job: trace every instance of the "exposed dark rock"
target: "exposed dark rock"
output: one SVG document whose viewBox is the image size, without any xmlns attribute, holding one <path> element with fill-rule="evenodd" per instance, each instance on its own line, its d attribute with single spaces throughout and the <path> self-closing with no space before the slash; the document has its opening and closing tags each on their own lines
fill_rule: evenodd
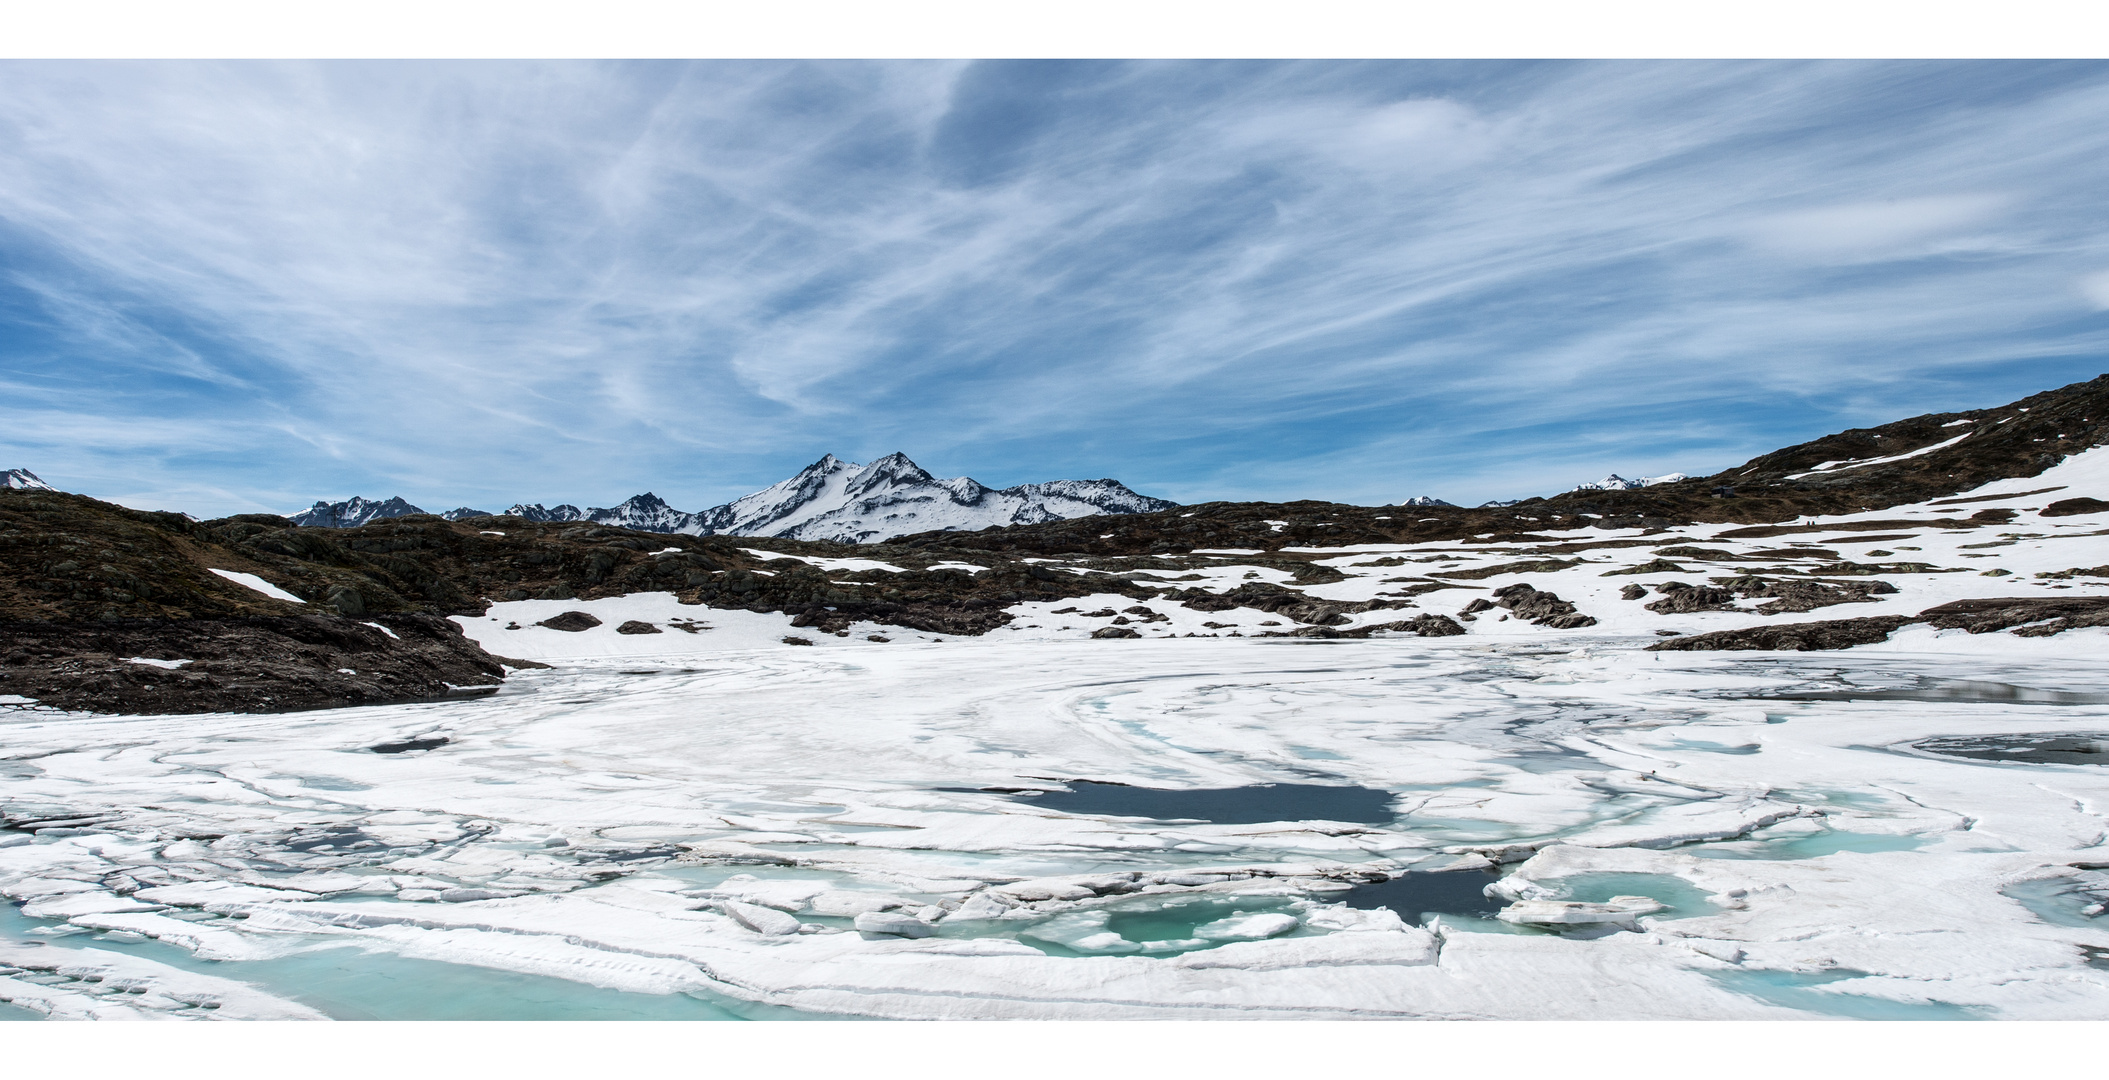
<svg viewBox="0 0 2109 1080">
<path fill-rule="evenodd" d="M 454 623 L 434 616 L 388 615 L 373 618 L 390 632 L 330 614 L 281 617 L 0 623 L 0 694 L 24 696 L 49 707 L 78 711 L 159 714 L 217 711 L 272 712 L 333 706 L 439 699 L 496 689 L 505 674 L 501 662 L 465 637 Z"/>
<path fill-rule="evenodd" d="M 1411 629 L 1422 636 L 1433 637 L 1458 636 L 1466 633 L 1465 628 L 1454 620 L 1438 614 L 1426 614 L 1411 620 Z M 1387 625 L 1392 629 L 1403 629 L 1406 624 L 1394 623 Z"/>
<path fill-rule="evenodd" d="M 781 639 L 783 644 L 795 646 L 812 646 L 814 643 L 809 639 L 803 637 L 793 636 L 787 636 Z"/>
<path fill-rule="evenodd" d="M 1685 567 L 1662 558 L 1657 558 L 1647 562 L 1626 568 L 1605 572 L 1600 577 L 1637 575 L 1666 572 L 1685 572 Z"/>
<path fill-rule="evenodd" d="M 535 625 L 567 632 L 581 632 L 602 625 L 601 620 L 585 612 L 579 611 L 568 611 L 541 621 Z"/>
<path fill-rule="evenodd" d="M 1842 561 L 1810 568 L 1810 574 L 1825 576 L 1869 576 L 1879 574 L 1913 574 L 1963 572 L 1963 568 L 1943 568 L 1924 563 L 1904 562 L 1873 564 Z"/>
<path fill-rule="evenodd" d="M 363 617 L 367 613 L 364 601 L 360 594 L 354 589 L 342 586 L 335 586 L 329 590 L 327 598 L 329 605 L 339 613 L 348 617 Z"/>
<path fill-rule="evenodd" d="M 1917 620 L 1904 616 L 1883 616 L 1864 618 L 1781 625 L 1767 625 L 1670 638 L 1647 647 L 1649 651 L 1766 650 L 1773 651 L 1810 651 L 1843 649 L 1886 640 L 1891 631 Z"/>
<path fill-rule="evenodd" d="M 1710 586 L 1686 587 L 1665 591 L 1663 598 L 1645 605 L 1648 610 L 1667 615 L 1716 610 L 1734 610 L 1734 594 L 1725 589 Z"/>
<path fill-rule="evenodd" d="M 1140 638 L 1141 636 L 1136 630 L 1123 626 L 1107 626 L 1094 631 L 1091 636 L 1098 639 Z"/>
<path fill-rule="evenodd" d="M 627 635 L 635 635 L 658 634 L 663 632 L 657 625 L 639 620 L 628 620 L 618 626 L 616 633 Z"/>
<path fill-rule="evenodd" d="M 1749 560 L 1768 560 L 1821 559 L 1837 561 L 1842 558 L 1836 550 L 1813 547 L 1794 547 L 1753 551 L 1745 557 Z M 1863 538 L 1861 542 L 1876 538 Z"/>
<path fill-rule="evenodd" d="M 1435 614 L 1424 614 L 1413 619 L 1341 629 L 1331 626 L 1308 626 L 1285 632 L 1267 632 L 1260 635 L 1266 637 L 1303 637 L 1329 639 L 1366 639 L 1379 632 L 1413 633 L 1426 637 L 1442 637 L 1463 635 L 1468 632 L 1463 626 L 1448 617 Z"/>
<path fill-rule="evenodd" d="M 2043 579 L 2069 579 L 2077 577 L 2090 577 L 2109 578 L 2109 564 L 2086 568 L 2075 567 L 2060 571 L 2036 573 L 2035 577 Z"/>
<path fill-rule="evenodd" d="M 1527 560 L 1465 570 L 1432 572 L 1428 576 L 1435 577 L 1480 580 L 1492 577 L 1524 573 L 1547 573 L 1556 572 L 1579 564 L 1579 560 Z"/>
<path fill-rule="evenodd" d="M 2047 517 L 2069 516 L 2098 513 L 2109 511 L 2109 502 L 2089 497 L 2078 497 L 2053 502 L 2040 511 L 2040 516 Z"/>
<path fill-rule="evenodd" d="M 1751 578 L 1738 580 L 1749 584 L 1729 585 L 1745 598 L 1773 598 L 1757 607 L 1758 612 L 1767 615 L 1804 612 L 1838 604 L 1874 602 L 1874 596 L 1897 593 L 1896 587 L 1885 581 L 1828 582 L 1816 580 L 1793 579 L 1772 581 Z"/>
<path fill-rule="evenodd" d="M 1550 592 L 1540 591 L 1527 584 L 1517 584 L 1494 590 L 1492 595 L 1499 606 L 1508 609 L 1514 617 L 1558 629 L 1577 629 L 1597 624 L 1595 618 L 1579 613 L 1574 605 Z"/>
<path fill-rule="evenodd" d="M 1711 549 L 1685 545 L 1663 547 L 1653 553 L 1658 559 L 1681 558 L 1711 561 L 1739 561 L 1742 557 L 1722 549 Z"/>
<path fill-rule="evenodd" d="M 2048 636 L 2079 627 L 2109 626 L 2109 597 L 2027 597 L 2023 598 L 1991 598 L 1960 600 L 1925 610 L 1920 617 L 1938 628 L 1966 630 L 1974 635 L 2012 628 L 2016 636 L 2031 637 Z"/>
<path fill-rule="evenodd" d="M 430 736 L 380 744 L 367 748 L 374 753 L 388 755 L 434 749 L 448 744 L 450 739 L 443 736 Z"/>
<path fill-rule="evenodd" d="M 1350 615 L 1369 611 L 1397 609 L 1409 606 L 1409 600 L 1379 599 L 1352 602 L 1319 600 L 1299 591 L 1261 582 L 1247 582 L 1218 595 L 1198 589 L 1184 590 L 1170 594 L 1166 598 L 1179 600 L 1186 608 L 1208 612 L 1225 611 L 1242 607 L 1285 616 L 1298 622 L 1313 625 L 1341 625 L 1351 621 Z"/>
<path fill-rule="evenodd" d="M 1636 584 L 1627 584 L 1621 591 L 1621 599 L 1628 601 L 1643 599 L 1649 591 L 1643 586 Z"/>
</svg>

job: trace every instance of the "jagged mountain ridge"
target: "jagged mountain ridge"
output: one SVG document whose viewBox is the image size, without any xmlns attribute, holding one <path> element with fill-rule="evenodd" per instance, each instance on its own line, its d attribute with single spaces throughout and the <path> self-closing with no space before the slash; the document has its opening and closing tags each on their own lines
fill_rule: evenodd
<svg viewBox="0 0 2109 1080">
<path fill-rule="evenodd" d="M 910 533 L 930 531 L 973 531 L 993 526 L 1032 524 L 1106 514 L 1142 513 L 1170 509 L 1178 504 L 1137 494 L 1116 480 L 1057 480 L 994 490 L 968 477 L 936 478 L 899 452 L 862 466 L 828 455 L 787 480 L 724 505 L 697 512 L 682 512 L 648 491 L 613 507 L 581 509 L 573 505 L 515 504 L 504 513 L 533 522 L 584 522 L 666 534 L 762 536 L 847 543 L 871 543 Z M 321 502 L 290 520 L 303 526 L 346 527 L 425 512 L 398 497 L 381 502 L 357 498 L 334 504 Z M 441 516 L 456 521 L 483 514 L 465 507 Z"/>
</svg>

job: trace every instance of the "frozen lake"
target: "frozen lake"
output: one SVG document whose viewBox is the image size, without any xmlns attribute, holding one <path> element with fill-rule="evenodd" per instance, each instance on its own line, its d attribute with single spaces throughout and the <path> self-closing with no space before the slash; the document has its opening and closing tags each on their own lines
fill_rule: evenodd
<svg viewBox="0 0 2109 1080">
<path fill-rule="evenodd" d="M 274 715 L 109 717 L 0 710 L 0 894 L 0 1012 L 19 1017 L 156 1015 L 509 1018 L 1083 1017 L 2098 1018 L 2109 1015 L 2106 810 L 2109 682 L 2100 630 L 2027 641 L 1918 628 L 1852 653 L 1640 653 L 1635 634 L 1492 639 L 1031 641 L 953 640 L 853 649 L 763 649 L 560 660 L 481 700 Z M 1625 896 L 1651 909 L 1622 922 L 1559 927 L 1491 917 L 1519 900 L 1618 904 Z"/>
</svg>

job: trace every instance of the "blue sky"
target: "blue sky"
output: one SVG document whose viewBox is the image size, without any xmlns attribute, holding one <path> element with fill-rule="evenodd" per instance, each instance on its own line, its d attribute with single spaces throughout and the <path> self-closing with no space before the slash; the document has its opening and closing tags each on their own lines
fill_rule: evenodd
<svg viewBox="0 0 2109 1080">
<path fill-rule="evenodd" d="M 0 468 L 27 467 L 70 491 L 201 515 L 296 509 L 318 498 L 402 495 L 430 509 L 535 501 L 606 505 L 646 489 L 695 510 L 773 483 L 827 452 L 862 461 L 899 449 L 933 471 L 995 484 L 1102 475 L 1175 500 L 1321 498 L 1374 504 L 1426 493 L 1460 502 L 1548 493 L 1606 473 L 1709 472 L 1793 441 L 1927 411 L 1985 406 L 2109 371 L 2109 65 L 2097 63 L 371 63 L 15 63 L 0 64 Z"/>
</svg>

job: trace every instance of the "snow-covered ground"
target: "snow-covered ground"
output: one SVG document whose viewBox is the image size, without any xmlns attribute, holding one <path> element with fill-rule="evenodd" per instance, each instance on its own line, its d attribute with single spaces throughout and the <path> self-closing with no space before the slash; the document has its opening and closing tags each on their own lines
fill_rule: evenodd
<svg viewBox="0 0 2109 1080">
<path fill-rule="evenodd" d="M 2109 563 L 2104 515 L 2040 518 L 2048 501 L 2109 489 L 2100 450 L 2034 479 L 1991 486 L 1960 505 L 1896 508 L 1761 537 L 1714 525 L 1654 535 L 1570 529 L 1543 541 L 1392 546 L 1307 553 L 1348 578 L 1302 589 L 1314 599 L 1408 598 L 1415 608 L 1355 613 L 1344 627 L 1445 612 L 1515 581 L 1559 593 L 1599 624 L 1560 631 L 1481 611 L 1460 637 L 1263 638 L 1294 623 L 1247 607 L 1210 613 L 1113 592 L 1121 575 L 1220 593 L 1253 582 L 1295 587 L 1292 573 L 1252 552 L 1197 553 L 1180 569 L 1118 574 L 1118 560 L 1046 566 L 1108 578 L 1103 595 L 1016 605 L 1011 626 L 971 639 L 859 623 L 838 635 L 793 627 L 787 615 L 688 607 L 667 594 L 498 604 L 461 625 L 497 655 L 543 661 L 485 699 L 275 715 L 83 716 L 0 702 L 0 809 L 21 827 L 1 834 L 0 1007 L 56 1016 L 560 1015 L 651 1016 L 1566 1018 L 1966 1017 L 2063 1019 L 2109 1017 L 2109 768 L 2109 671 L 2102 628 L 2037 638 L 1908 627 L 1883 644 L 1834 653 L 1645 653 L 1657 633 L 1904 612 L 1967 596 L 2109 594 L 2109 579 L 2033 576 Z M 1841 563 L 1926 566 L 1879 573 L 1897 592 L 1799 614 L 1651 612 L 1622 587 Z M 1105 791 L 1081 780 L 1165 790 L 1242 789 L 1250 813 L 1151 818 L 1085 811 L 1030 791 Z M 1304 820 L 1286 784 L 1373 789 L 1392 803 L 1370 820 Z M 1376 907 L 1383 879 L 1491 884 L 1491 903 Z M 1510 901 L 1510 914 L 1611 919 L 1561 928 L 1484 917 Z M 1446 579 L 1441 574 L 1558 558 L 1577 566 Z M 2010 523 L 1942 528 L 1986 507 L 2017 510 Z M 536 625 L 570 610 L 601 620 L 580 633 Z M 896 572 L 861 560 L 809 560 L 832 573 Z M 1123 616 L 1142 640 L 1088 637 Z M 1661 556 L 1682 570 L 1616 575 Z"/>
</svg>

